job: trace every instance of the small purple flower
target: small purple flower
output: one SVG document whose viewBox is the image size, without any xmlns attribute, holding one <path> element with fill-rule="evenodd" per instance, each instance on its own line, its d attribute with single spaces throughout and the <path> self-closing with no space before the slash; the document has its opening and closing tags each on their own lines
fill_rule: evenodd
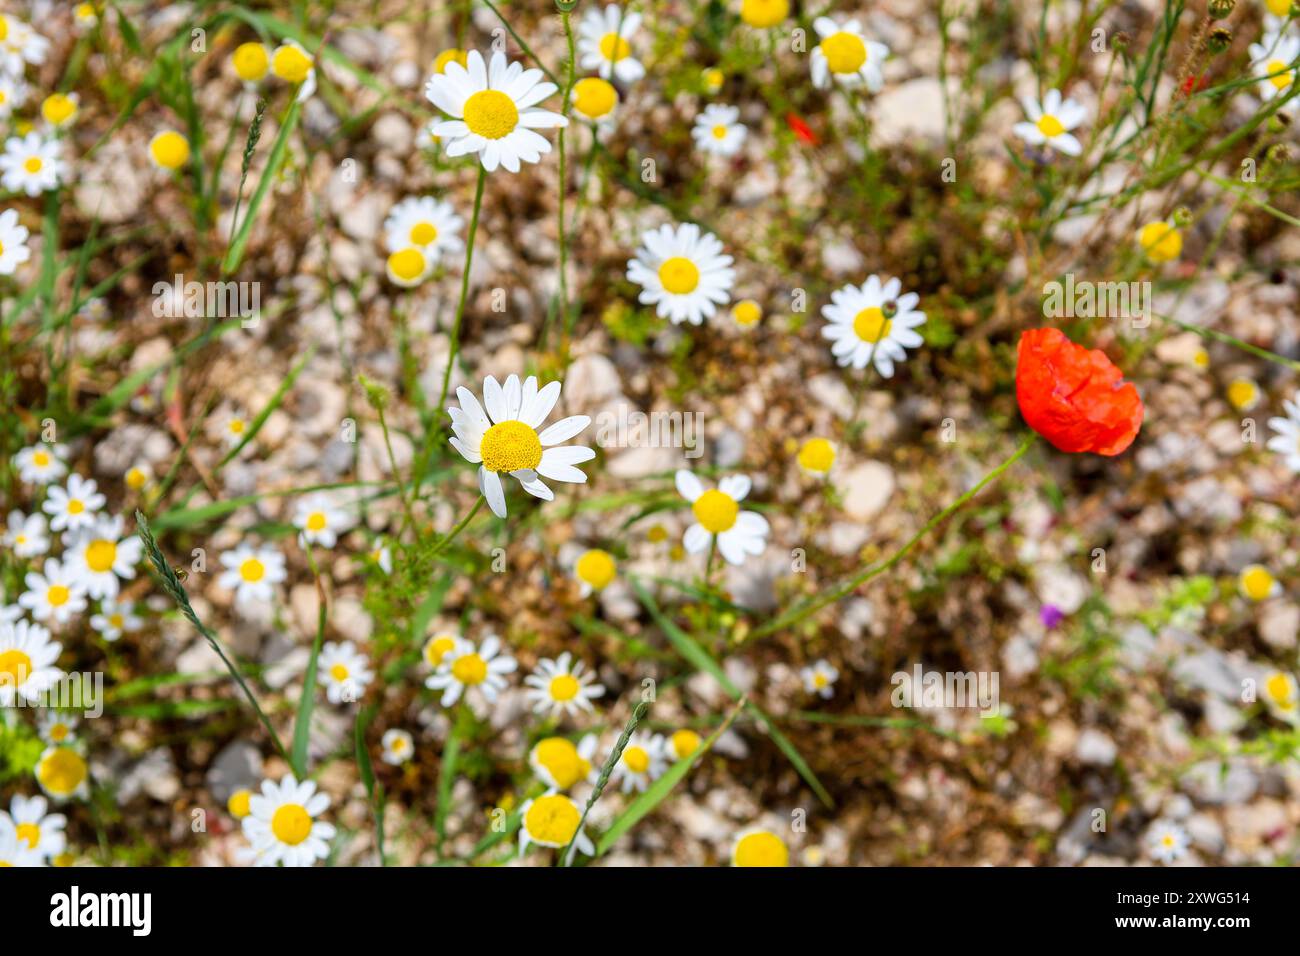
<svg viewBox="0 0 1300 956">
<path fill-rule="evenodd" d="M 1059 625 L 1065 615 L 1059 608 L 1051 604 L 1044 604 L 1040 609 L 1040 621 L 1046 629 L 1052 629 Z"/>
</svg>

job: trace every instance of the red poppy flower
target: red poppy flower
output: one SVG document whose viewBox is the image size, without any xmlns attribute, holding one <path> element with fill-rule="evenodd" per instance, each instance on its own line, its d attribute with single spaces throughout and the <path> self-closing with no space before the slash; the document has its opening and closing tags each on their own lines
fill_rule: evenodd
<svg viewBox="0 0 1300 956">
<path fill-rule="evenodd" d="M 1100 350 L 1090 350 L 1072 342 L 1055 327 L 1025 330 L 1019 343 L 1016 382 L 1018 404 L 1027 424 L 1063 452 L 1090 452 L 1111 457 L 1122 453 L 1134 440 L 1143 421 L 1144 407 L 1135 385 L 1124 382 L 1122 373 Z"/>
<path fill-rule="evenodd" d="M 794 112 L 788 112 L 786 116 L 787 124 L 797 138 L 809 145 L 816 146 L 819 142 L 819 138 L 812 128 Z"/>
</svg>

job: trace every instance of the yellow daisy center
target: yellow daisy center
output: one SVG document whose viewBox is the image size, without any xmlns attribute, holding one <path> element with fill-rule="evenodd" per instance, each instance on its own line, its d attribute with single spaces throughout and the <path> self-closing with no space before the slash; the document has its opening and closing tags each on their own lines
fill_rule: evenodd
<svg viewBox="0 0 1300 956">
<path fill-rule="evenodd" d="M 272 69 L 278 78 L 294 84 L 300 84 L 305 81 L 312 67 L 312 60 L 301 50 L 293 46 L 287 45 L 279 48 L 275 51 L 272 61 Z"/>
<path fill-rule="evenodd" d="M 312 819 L 303 806 L 296 804 L 285 804 L 278 808 L 273 815 L 271 823 L 272 832 L 279 841 L 290 846 L 297 846 L 309 837 L 312 826 Z"/>
<path fill-rule="evenodd" d="M 744 326 L 752 326 L 762 318 L 762 307 L 755 301 L 751 299 L 746 299 L 739 302 L 733 307 L 732 315 L 737 324 Z"/>
<path fill-rule="evenodd" d="M 1262 601 L 1270 595 L 1274 586 L 1274 578 L 1268 570 L 1260 566 L 1251 566 L 1242 572 L 1241 579 L 1242 589 L 1248 598 L 1255 601 Z"/>
<path fill-rule="evenodd" d="M 30 658 L 24 651 L 16 649 L 10 649 L 0 652 L 0 686 L 15 688 L 24 684 L 32 672 L 32 663 Z"/>
<path fill-rule="evenodd" d="M 554 782 L 559 788 L 566 789 L 585 777 L 590 771 L 590 763 L 581 757 L 576 748 L 569 740 L 558 737 L 544 738 L 534 748 L 534 760 L 549 772 Z"/>
<path fill-rule="evenodd" d="M 788 849 L 780 838 L 766 830 L 745 835 L 737 845 L 734 856 L 734 865 L 742 867 L 783 867 L 788 865 Z"/>
<path fill-rule="evenodd" d="M 579 681 L 570 674 L 561 674 L 550 679 L 549 692 L 552 699 L 558 702 L 567 702 L 577 697 L 580 689 Z"/>
<path fill-rule="evenodd" d="M 435 60 L 433 66 L 433 72 L 436 74 L 443 74 L 447 65 L 452 62 L 456 62 L 463 67 L 467 67 L 468 57 L 467 52 L 456 48 L 450 48 L 440 53 Z"/>
<path fill-rule="evenodd" d="M 726 138 L 728 131 L 728 127 L 724 124 L 716 124 L 711 131 L 711 135 L 718 140 L 722 140 Z"/>
<path fill-rule="evenodd" d="M 47 591 L 47 601 L 51 606 L 56 607 L 66 604 L 70 598 L 70 590 L 65 586 L 56 584 L 49 587 Z"/>
<path fill-rule="evenodd" d="M 256 82 L 265 76 L 269 67 L 269 56 L 264 45 L 256 42 L 248 42 L 238 46 L 232 57 L 232 65 L 238 77 L 245 82 Z"/>
<path fill-rule="evenodd" d="M 180 133 L 173 131 L 166 131 L 155 136 L 150 144 L 150 151 L 152 158 L 157 165 L 165 169 L 173 170 L 177 169 L 186 163 L 190 155 L 190 146 L 187 140 Z"/>
<path fill-rule="evenodd" d="M 1036 123 L 1039 130 L 1044 136 L 1050 139 L 1058 136 L 1065 132 L 1065 128 L 1058 118 L 1050 114 L 1044 114 Z"/>
<path fill-rule="evenodd" d="M 250 805 L 251 793 L 246 789 L 241 789 L 234 792 L 227 801 L 227 808 L 230 814 L 237 819 L 241 819 L 247 816 L 250 812 Z"/>
<path fill-rule="evenodd" d="M 1148 257 L 1155 262 L 1164 262 L 1176 259 L 1182 251 L 1183 240 L 1179 230 L 1166 222 L 1158 221 L 1144 225 L 1139 234 L 1139 243 Z"/>
<path fill-rule="evenodd" d="M 24 169 L 29 173 L 34 175 L 40 172 L 43 168 L 43 160 L 38 156 L 31 156 L 24 161 Z"/>
<path fill-rule="evenodd" d="M 144 471 L 138 468 L 133 468 L 128 471 L 126 478 L 127 487 L 133 490 L 140 490 L 146 483 L 147 477 Z"/>
<path fill-rule="evenodd" d="M 61 723 L 52 725 L 49 731 L 49 735 L 52 740 L 56 742 L 61 742 L 69 736 L 70 732 L 69 728 L 64 724 Z"/>
<path fill-rule="evenodd" d="M 39 467 L 47 467 L 50 463 L 50 455 L 43 451 L 36 451 L 32 457 L 32 462 Z"/>
<path fill-rule="evenodd" d="M 884 316 L 883 309 L 874 306 L 862 309 L 855 316 L 853 324 L 854 331 L 858 338 L 873 345 L 889 335 L 892 328 L 892 322 Z"/>
<path fill-rule="evenodd" d="M 743 0 L 740 15 L 743 22 L 752 27 L 761 29 L 774 26 L 782 21 L 789 14 L 789 0 Z"/>
<path fill-rule="evenodd" d="M 1278 705 L 1286 705 L 1292 701 L 1292 685 L 1286 675 L 1281 672 L 1275 672 L 1266 679 L 1265 689 L 1269 699 Z"/>
<path fill-rule="evenodd" d="M 437 667 L 441 662 L 443 658 L 455 645 L 454 639 L 449 636 L 441 635 L 431 639 L 425 644 L 424 654 L 426 661 L 432 666 Z"/>
<path fill-rule="evenodd" d="M 542 447 L 537 432 L 522 421 L 508 420 L 491 426 L 481 439 L 480 448 L 484 467 L 493 472 L 512 472 L 523 469 L 534 469 L 541 463 Z"/>
<path fill-rule="evenodd" d="M 701 737 L 695 732 L 688 729 L 681 729 L 672 734 L 670 741 L 674 752 L 679 759 L 683 759 L 694 753 L 701 745 Z"/>
<path fill-rule="evenodd" d="M 1162 838 L 1161 842 L 1165 848 L 1172 848 L 1175 844 L 1176 840 L 1172 834 L 1165 834 Z"/>
<path fill-rule="evenodd" d="M 388 267 L 392 274 L 402 281 L 412 282 L 420 278 L 426 270 L 426 260 L 424 256 L 418 249 L 408 248 L 391 254 L 388 259 Z"/>
<path fill-rule="evenodd" d="M 631 52 L 630 43 L 616 33 L 607 33 L 601 39 L 599 45 L 601 55 L 607 60 L 616 62 L 629 56 Z"/>
<path fill-rule="evenodd" d="M 348 679 L 350 671 L 343 663 L 337 663 L 330 668 L 330 676 L 337 682 L 342 682 Z"/>
<path fill-rule="evenodd" d="M 623 762 L 630 771 L 638 775 L 646 773 L 650 764 L 650 756 L 644 748 L 634 745 L 626 748 L 622 758 Z"/>
<path fill-rule="evenodd" d="M 1269 11 L 1275 16 L 1280 17 L 1286 16 L 1290 9 L 1291 5 L 1291 0 L 1265 0 L 1265 5 Z"/>
<path fill-rule="evenodd" d="M 666 259 L 659 268 L 658 273 L 662 285 L 667 292 L 677 295 L 684 295 L 693 292 L 699 284 L 700 274 L 698 267 L 688 259 L 679 255 Z"/>
<path fill-rule="evenodd" d="M 124 627 L 125 621 L 123 615 L 119 613 L 113 613 L 108 619 L 110 627 L 120 630 Z"/>
<path fill-rule="evenodd" d="M 715 534 L 727 531 L 733 527 L 737 519 L 739 508 L 738 502 L 730 496 L 716 489 L 712 489 L 702 493 L 691 506 L 697 521 L 709 532 Z"/>
<path fill-rule="evenodd" d="M 409 233 L 409 238 L 412 244 L 418 246 L 426 246 L 435 242 L 438 237 L 438 230 L 431 222 L 419 222 L 412 227 Z"/>
<path fill-rule="evenodd" d="M 524 820 L 524 826 L 529 836 L 535 841 L 556 846 L 563 846 L 568 844 L 576 834 L 580 820 L 580 814 L 573 801 L 562 795 L 554 794 L 536 798 L 529 808 Z"/>
<path fill-rule="evenodd" d="M 38 825 L 31 823 L 23 823 L 16 826 L 16 835 L 19 840 L 24 840 L 28 845 L 29 849 L 35 849 L 40 842 L 41 832 Z"/>
<path fill-rule="evenodd" d="M 231 434 L 238 435 L 242 434 L 245 429 L 245 424 L 243 420 L 235 418 L 231 420 L 228 425 L 228 429 Z"/>
<path fill-rule="evenodd" d="M 824 473 L 830 470 L 835 460 L 835 448 L 829 441 L 823 438 L 812 438 L 803 443 L 798 455 L 798 462 L 801 467 L 811 472 Z"/>
<path fill-rule="evenodd" d="M 325 529 L 327 525 L 327 519 L 323 512 L 313 512 L 308 517 L 306 521 L 306 529 L 310 531 L 317 532 Z"/>
<path fill-rule="evenodd" d="M 57 126 L 66 122 L 76 113 L 77 107 L 76 102 L 70 97 L 61 93 L 55 93 L 45 99 L 41 108 L 43 117 L 51 124 Z"/>
<path fill-rule="evenodd" d="M 262 580 L 265 574 L 265 566 L 258 558 L 248 558 L 242 562 L 239 568 L 239 574 L 244 581 L 251 583 L 255 583 Z"/>
<path fill-rule="evenodd" d="M 1282 71 L 1286 70 L 1288 64 L 1280 60 L 1273 60 L 1268 63 L 1266 70 L 1266 74 L 1270 74 L 1269 80 L 1278 91 L 1283 90 L 1290 86 L 1292 79 L 1291 75 Z"/>
<path fill-rule="evenodd" d="M 867 48 L 861 37 L 845 31 L 840 31 L 822 41 L 820 48 L 832 73 L 841 74 L 849 74 L 857 72 L 867 61 L 868 53 Z"/>
<path fill-rule="evenodd" d="M 7 18 L 0 16 L 0 41 L 4 41 L 8 36 L 8 27 Z"/>
<path fill-rule="evenodd" d="M 67 512 L 74 515 L 83 513 L 85 510 L 85 504 L 79 499 L 69 499 L 67 503 Z"/>
<path fill-rule="evenodd" d="M 1233 406 L 1239 409 L 1243 409 L 1253 403 L 1258 396 L 1258 388 L 1252 381 L 1245 379 L 1238 379 L 1231 382 L 1227 390 L 1227 398 Z"/>
<path fill-rule="evenodd" d="M 604 116 L 611 112 L 618 103 L 618 93 L 611 83 L 598 77 L 588 77 L 580 80 L 573 86 L 574 108 L 584 115 L 594 119 Z"/>
<path fill-rule="evenodd" d="M 512 98 L 499 90 L 482 90 L 471 95 L 466 101 L 464 108 L 464 121 L 472 133 L 493 140 L 500 139 L 508 135 L 517 127 L 519 118 L 518 108 Z"/>
<path fill-rule="evenodd" d="M 73 750 L 67 747 L 59 747 L 47 754 L 38 764 L 36 772 L 38 780 L 47 791 L 60 796 L 72 794 L 85 780 L 87 773 L 87 766 L 85 760 Z"/>
<path fill-rule="evenodd" d="M 824 688 L 828 682 L 827 676 L 824 673 L 818 672 L 813 675 L 813 684 L 815 688 Z"/>
<path fill-rule="evenodd" d="M 453 663 L 451 669 L 453 677 L 459 682 L 466 685 L 476 685 L 481 683 L 486 679 L 488 672 L 487 662 L 477 653 L 470 653 L 458 657 Z"/>
<path fill-rule="evenodd" d="M 84 556 L 86 563 L 90 570 L 99 573 L 110 572 L 116 559 L 117 546 L 115 542 L 104 539 L 97 539 L 92 541 L 86 549 Z"/>
<path fill-rule="evenodd" d="M 578 560 L 575 570 L 578 577 L 597 591 L 601 590 L 610 584 L 616 576 L 616 564 L 613 558 L 605 550 L 593 549 L 584 553 Z"/>
</svg>

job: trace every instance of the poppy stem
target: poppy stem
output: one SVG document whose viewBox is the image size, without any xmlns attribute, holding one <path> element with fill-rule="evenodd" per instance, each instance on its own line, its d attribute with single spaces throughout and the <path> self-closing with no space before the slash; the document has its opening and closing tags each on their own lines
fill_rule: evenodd
<svg viewBox="0 0 1300 956">
<path fill-rule="evenodd" d="M 859 587 L 900 563 L 915 546 L 934 529 L 976 497 L 984 488 L 995 482 L 1027 453 L 1037 439 L 1037 433 L 1031 431 L 1013 454 L 989 472 L 970 489 L 933 517 L 910 539 L 888 558 L 867 568 L 847 581 L 812 599 L 794 607 L 755 630 L 749 640 L 753 640 L 798 623 L 822 608 L 847 596 Z"/>
</svg>

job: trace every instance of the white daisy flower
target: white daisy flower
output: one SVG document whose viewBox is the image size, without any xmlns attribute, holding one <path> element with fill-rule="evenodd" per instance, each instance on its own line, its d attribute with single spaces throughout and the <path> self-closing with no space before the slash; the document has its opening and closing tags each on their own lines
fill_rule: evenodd
<svg viewBox="0 0 1300 956">
<path fill-rule="evenodd" d="M 135 535 L 124 536 L 124 520 L 120 515 L 112 517 L 101 515 L 88 527 L 64 534 L 65 551 L 63 559 L 68 570 L 76 575 L 91 598 L 112 599 L 119 593 L 120 581 L 135 578 L 135 566 L 142 560 L 143 542 Z"/>
<path fill-rule="evenodd" d="M 62 679 L 65 672 L 54 666 L 63 646 L 50 640 L 50 631 L 41 625 L 21 620 L 16 622 L 0 624 L 0 706 L 12 707 L 18 699 L 28 703 L 37 702 L 45 691 Z"/>
<path fill-rule="evenodd" d="M 14 823 L 4 814 L 0 812 L 0 868 L 37 867 L 45 865 L 41 855 L 29 846 L 26 840 L 19 837 Z"/>
<path fill-rule="evenodd" d="M 1048 146 L 1062 153 L 1072 156 L 1080 155 L 1083 147 L 1079 140 L 1070 132 L 1087 118 L 1087 110 L 1073 99 L 1063 99 L 1059 90 L 1051 89 L 1044 94 L 1042 103 L 1030 96 L 1025 96 L 1021 101 L 1029 122 L 1018 122 L 1013 128 L 1013 132 L 1023 140 L 1033 146 Z"/>
<path fill-rule="evenodd" d="M 1254 602 L 1260 602 L 1282 594 L 1281 584 L 1267 567 L 1259 564 L 1251 564 L 1242 568 L 1238 577 L 1238 587 L 1243 596 Z"/>
<path fill-rule="evenodd" d="M 97 491 L 96 482 L 74 473 L 69 475 L 66 487 L 53 486 L 48 489 L 47 497 L 42 506 L 42 511 L 51 516 L 50 530 L 54 532 L 75 530 L 94 526 L 98 510 L 107 502 L 105 496 Z"/>
<path fill-rule="evenodd" d="M 1172 862 L 1184 856 L 1190 844 L 1190 838 L 1186 830 L 1172 821 L 1158 820 L 1151 824 L 1145 837 L 1148 853 L 1155 860 L 1166 863 Z"/>
<path fill-rule="evenodd" d="M 330 801 L 326 794 L 318 792 L 314 781 L 298 782 L 290 773 L 278 783 L 263 781 L 260 794 L 253 795 L 249 802 L 250 814 L 242 819 L 243 832 L 250 843 L 258 866 L 272 866 L 278 863 L 292 867 L 306 867 L 329 855 L 329 841 L 334 838 L 336 831 L 333 825 L 316 819 L 329 807 Z"/>
<path fill-rule="evenodd" d="M 375 540 L 368 556 L 381 570 L 386 575 L 392 573 L 392 552 L 382 536 Z"/>
<path fill-rule="evenodd" d="M 319 494 L 313 494 L 297 501 L 293 523 L 300 531 L 300 540 L 326 548 L 333 548 L 337 542 L 337 536 L 352 526 L 351 518 L 346 512 L 335 506 L 327 496 Z"/>
<path fill-rule="evenodd" d="M 0 623 L 13 623 L 21 619 L 24 615 L 24 609 L 20 606 L 16 604 L 8 604 L 0 603 Z"/>
<path fill-rule="evenodd" d="M 19 223 L 17 210 L 7 209 L 0 216 L 0 275 L 12 275 L 19 265 L 29 260 L 30 252 L 26 244 L 29 234 L 28 229 Z"/>
<path fill-rule="evenodd" d="M 434 258 L 424 250 L 413 246 L 390 253 L 386 261 L 386 273 L 389 281 L 404 288 L 413 288 L 423 283 L 433 272 Z"/>
<path fill-rule="evenodd" d="M 436 262 L 444 253 L 453 254 L 463 250 L 463 243 L 458 234 L 465 223 L 448 202 L 425 196 L 407 198 L 395 205 L 383 224 L 389 252 L 394 252 L 413 247 L 422 250 L 426 256 Z"/>
<path fill-rule="evenodd" d="M 821 314 L 829 323 L 823 329 L 823 337 L 833 342 L 831 350 L 839 365 L 860 370 L 872 363 L 883 378 L 892 378 L 895 363 L 906 360 L 906 348 L 917 348 L 923 344 L 923 338 L 914 330 L 926 322 L 926 314 L 915 309 L 920 299 L 916 293 L 901 294 L 901 282 L 895 278 L 888 278 L 883 282 L 874 274 L 859 287 L 848 285 L 831 293 L 831 303 L 822 307 Z"/>
<path fill-rule="evenodd" d="M 235 600 L 238 605 L 253 601 L 270 601 L 274 594 L 273 586 L 287 579 L 284 555 L 268 546 L 258 548 L 242 543 L 235 550 L 223 553 L 220 557 L 221 564 L 227 569 L 222 573 L 217 582 L 220 587 L 235 590 Z"/>
<path fill-rule="evenodd" d="M 125 633 L 138 630 L 144 621 L 134 613 L 134 604 L 130 602 L 121 603 L 111 600 L 101 602 L 100 613 L 93 615 L 90 620 L 91 625 L 106 641 L 113 642 L 119 639 Z"/>
<path fill-rule="evenodd" d="M 24 515 L 21 511 L 15 510 L 8 515 L 8 527 L 3 539 L 5 546 L 9 547 L 18 558 L 30 558 L 45 554 L 48 550 L 50 543 L 46 518 L 40 514 Z"/>
<path fill-rule="evenodd" d="M 67 452 L 66 446 L 59 444 L 50 445 L 41 443 L 25 448 L 15 454 L 13 461 L 22 481 L 33 484 L 45 485 L 62 478 L 67 472 L 66 460 Z"/>
<path fill-rule="evenodd" d="M 692 132 L 697 147 L 704 152 L 728 157 L 736 154 L 744 143 L 748 129 L 738 121 L 739 111 L 737 107 L 718 104 L 710 104 L 697 116 Z"/>
<path fill-rule="evenodd" d="M 487 701 L 492 702 L 507 685 L 504 675 L 514 672 L 518 662 L 508 654 L 500 653 L 501 641 L 494 635 L 488 635 L 477 648 L 471 641 L 458 638 L 453 648 L 445 654 L 436 672 L 425 681 L 425 687 L 442 691 L 441 706 L 450 707 L 468 690 L 477 689 Z"/>
<path fill-rule="evenodd" d="M 414 739 L 408 731 L 401 729 L 394 728 L 386 731 L 381 740 L 381 745 L 383 753 L 382 758 L 386 763 L 396 766 L 402 765 L 410 760 L 414 752 Z"/>
<path fill-rule="evenodd" d="M 318 661 L 318 672 L 325 687 L 327 699 L 334 704 L 355 702 L 360 699 L 369 683 L 374 677 L 374 672 L 370 669 L 368 658 L 357 649 L 352 641 L 344 641 L 340 643 L 327 642 L 323 645 Z"/>
<path fill-rule="evenodd" d="M 815 693 L 826 699 L 833 697 L 833 686 L 838 679 L 839 673 L 835 667 L 824 659 L 816 661 L 813 665 L 802 668 L 800 672 L 804 685 L 805 691 L 810 694 Z"/>
<path fill-rule="evenodd" d="M 81 720 L 75 713 L 46 708 L 41 710 L 37 719 L 38 733 L 42 741 L 50 745 L 61 745 L 69 743 L 75 740 L 75 732 Z"/>
<path fill-rule="evenodd" d="M 301 45 L 292 40 L 284 40 L 271 57 L 270 71 L 278 78 L 299 88 L 296 99 L 300 103 L 310 97 L 316 90 L 316 72 L 313 59 Z"/>
<path fill-rule="evenodd" d="M 814 20 L 814 28 L 820 38 L 818 45 L 811 51 L 810 64 L 814 86 L 820 89 L 828 88 L 834 82 L 847 87 L 865 86 L 871 92 L 877 92 L 883 85 L 883 64 L 889 54 L 888 46 L 865 38 L 860 20 L 850 19 L 841 24 L 831 17 L 821 16 Z"/>
<path fill-rule="evenodd" d="M 524 695 L 530 701 L 536 714 L 548 714 L 557 718 L 566 715 L 574 716 L 581 711 L 592 712 L 591 701 L 604 695 L 605 687 L 595 682 L 595 674 L 586 672 L 584 663 L 580 661 L 571 666 L 572 656 L 569 652 L 563 652 L 557 660 L 542 658 L 533 673 L 524 678 L 524 682 L 529 688 Z"/>
<path fill-rule="evenodd" d="M 560 420 L 540 432 L 536 431 L 560 400 L 561 382 L 554 381 L 539 389 L 537 379 L 531 375 L 521 385 L 517 375 L 509 375 L 503 388 L 492 375 L 484 379 L 483 407 L 466 387 L 456 389 L 460 407 L 447 407 L 455 436 L 449 441 L 467 461 L 479 464 L 479 487 L 494 514 L 504 519 L 507 513 L 501 473 L 510 473 L 531 496 L 550 501 L 555 495 L 541 478 L 570 483 L 586 483 L 587 475 L 576 466 L 595 457 L 595 451 L 585 446 L 554 447 L 580 434 L 591 422 L 588 416 L 571 416 Z"/>
<path fill-rule="evenodd" d="M 45 860 L 50 860 L 64 852 L 67 843 L 64 829 L 68 820 L 63 814 L 48 814 L 49 804 L 47 799 L 41 796 L 26 797 L 16 794 L 12 800 L 9 811 L 9 817 L 15 827 L 17 837 L 26 843 L 28 848 Z"/>
<path fill-rule="evenodd" d="M 83 799 L 89 796 L 89 767 L 83 756 L 74 747 L 66 745 L 48 746 L 38 760 L 35 769 L 36 780 L 45 794 L 56 802 L 62 802 L 71 799 Z"/>
<path fill-rule="evenodd" d="M 249 422 L 238 412 L 231 410 L 221 417 L 219 429 L 227 448 L 233 448 L 239 445 L 245 438 L 249 429 Z"/>
<path fill-rule="evenodd" d="M 690 554 L 706 552 L 715 537 L 718 551 L 730 564 L 742 564 L 747 555 L 759 555 L 766 549 L 766 538 L 770 531 L 768 523 L 758 512 L 740 510 L 739 504 L 749 493 L 752 483 L 747 475 L 734 475 L 721 479 L 717 489 L 705 490 L 700 481 L 692 472 L 682 469 L 675 476 L 676 489 L 690 503 L 696 521 L 684 532 L 683 545 Z"/>
<path fill-rule="evenodd" d="M 80 33 L 86 33 L 97 24 L 99 19 L 97 10 L 94 3 L 88 2 L 75 4 L 73 10 L 73 18 L 74 28 Z"/>
<path fill-rule="evenodd" d="M 7 15 L 0 15 L 0 71 L 13 75 L 22 75 L 26 65 L 39 65 L 44 62 L 48 51 L 49 41 L 27 24 Z"/>
<path fill-rule="evenodd" d="M 1261 77 L 1258 86 L 1260 97 L 1266 103 L 1280 95 L 1285 95 L 1300 77 L 1300 67 L 1294 66 L 1300 55 L 1300 37 L 1291 34 L 1269 33 L 1262 38 L 1262 42 L 1251 44 L 1249 50 L 1253 75 Z M 1282 107 L 1282 111 L 1294 113 L 1300 108 L 1300 98 L 1293 98 Z"/>
<path fill-rule="evenodd" d="M 456 635 L 448 632 L 440 632 L 430 636 L 425 643 L 422 652 L 424 662 L 431 668 L 436 671 L 448 653 L 455 649 L 460 638 Z"/>
<path fill-rule="evenodd" d="M 612 555 L 601 549 L 591 549 L 584 552 L 575 562 L 574 573 L 580 583 L 580 596 L 585 598 L 596 592 L 602 591 L 613 582 L 617 574 L 617 565 Z"/>
<path fill-rule="evenodd" d="M 599 131 L 607 130 L 614 125 L 615 110 L 619 102 L 619 94 L 615 87 L 608 81 L 599 77 L 585 77 L 575 82 L 571 96 L 571 108 L 582 117 L 596 124 Z"/>
<path fill-rule="evenodd" d="M 30 93 L 29 88 L 20 75 L 0 73 L 0 119 L 6 119 L 12 114 L 13 110 L 21 107 L 26 101 Z"/>
<path fill-rule="evenodd" d="M 595 734 L 584 735 L 576 746 L 567 738 L 555 736 L 541 739 L 532 748 L 529 755 L 529 764 L 539 779 L 553 789 L 566 790 L 582 780 L 594 783 L 599 775 L 593 761 L 599 740 Z"/>
<path fill-rule="evenodd" d="M 657 734 L 653 735 L 637 730 L 632 735 L 611 775 L 611 781 L 621 784 L 622 792 L 627 793 L 632 791 L 643 792 L 651 782 L 659 778 L 667 768 L 663 738 Z"/>
<path fill-rule="evenodd" d="M 154 477 L 152 467 L 146 462 L 142 461 L 128 468 L 123 477 L 123 483 L 130 492 L 140 493 L 153 487 Z"/>
<path fill-rule="evenodd" d="M 582 813 L 576 802 L 566 795 L 555 792 L 548 792 L 525 803 L 521 809 L 520 844 L 519 854 L 523 854 L 531 843 L 553 848 L 563 848 L 573 841 L 577 850 L 589 856 L 595 856 L 595 847 L 584 832 L 579 832 Z"/>
<path fill-rule="evenodd" d="M 446 141 L 446 154 L 450 157 L 477 153 L 484 169 L 490 172 L 500 166 L 511 172 L 519 172 L 521 161 L 535 163 L 552 147 L 535 129 L 568 126 L 568 120 L 558 113 L 536 108 L 537 104 L 558 91 L 555 84 L 541 81 L 544 74 L 540 69 L 524 69 L 520 63 L 508 63 L 504 53 L 494 52 L 488 66 L 479 51 L 469 51 L 466 68 L 454 61 L 447 63 L 443 73 L 431 76 L 425 87 L 425 96 L 445 113 L 455 118 L 434 124 L 432 133 Z"/>
<path fill-rule="evenodd" d="M 47 557 L 42 572 L 30 571 L 25 575 L 25 582 L 28 590 L 19 596 L 19 604 L 28 609 L 33 618 L 38 621 L 52 619 L 59 624 L 66 623 L 73 615 L 84 611 L 87 606 L 86 592 L 79 576 L 57 559 Z"/>
<path fill-rule="evenodd" d="M 1300 391 L 1297 391 L 1293 400 L 1284 400 L 1283 405 L 1286 412 L 1286 417 L 1271 417 L 1268 421 L 1269 427 L 1278 434 L 1269 438 L 1266 447 L 1282 456 L 1286 466 L 1295 472 L 1300 473 Z"/>
<path fill-rule="evenodd" d="M 1265 703 L 1271 713 L 1277 718 L 1293 725 L 1300 724 L 1300 693 L 1295 676 L 1279 670 L 1273 671 L 1265 676 L 1262 683 L 1262 695 Z"/>
<path fill-rule="evenodd" d="M 675 228 L 667 224 L 643 234 L 642 245 L 628 264 L 627 278 L 643 288 L 637 300 L 646 305 L 655 305 L 657 314 L 677 324 L 687 321 L 697 326 L 716 312 L 717 306 L 728 303 L 735 276 L 732 257 L 723 253 L 722 243 L 712 233 L 703 233 L 698 225 L 688 223 Z"/>
<path fill-rule="evenodd" d="M 676 731 L 665 739 L 665 754 L 672 763 L 688 758 L 698 751 L 703 742 L 699 734 L 687 727 Z"/>
<path fill-rule="evenodd" d="M 580 66 L 585 70 L 597 70 L 601 78 L 608 80 L 613 77 L 624 83 L 631 83 L 645 76 L 645 68 L 632 54 L 631 40 L 639 28 L 643 18 L 638 13 L 624 12 L 618 5 L 610 4 L 602 11 L 595 7 L 588 7 L 580 24 L 577 45 Z"/>
<path fill-rule="evenodd" d="M 5 189 L 15 192 L 24 192 L 29 196 L 36 196 L 46 191 L 57 188 L 67 169 L 59 155 L 61 148 L 58 139 L 47 139 L 34 132 L 21 137 L 15 136 L 8 139 L 0 158 L 0 181 Z"/>
</svg>

